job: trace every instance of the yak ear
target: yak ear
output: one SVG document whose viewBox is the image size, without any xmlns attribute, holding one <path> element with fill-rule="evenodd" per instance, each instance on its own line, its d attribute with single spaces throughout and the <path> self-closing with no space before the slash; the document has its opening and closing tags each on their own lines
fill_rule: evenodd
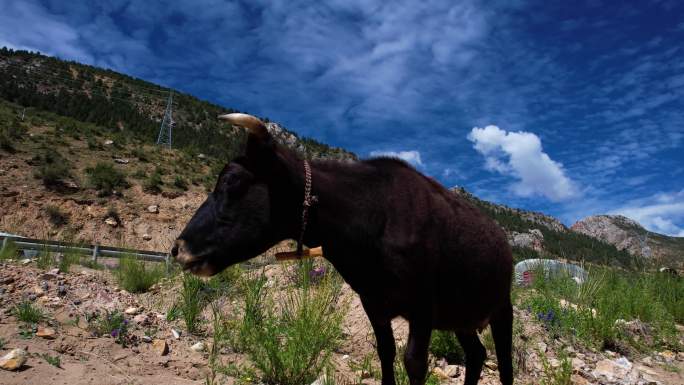
<svg viewBox="0 0 684 385">
<path fill-rule="evenodd" d="M 271 137 L 265 124 L 258 118 L 248 114 L 238 113 L 222 114 L 218 116 L 219 119 L 226 121 L 232 125 L 244 128 L 250 136 L 260 141 L 265 143 L 270 141 Z"/>
</svg>

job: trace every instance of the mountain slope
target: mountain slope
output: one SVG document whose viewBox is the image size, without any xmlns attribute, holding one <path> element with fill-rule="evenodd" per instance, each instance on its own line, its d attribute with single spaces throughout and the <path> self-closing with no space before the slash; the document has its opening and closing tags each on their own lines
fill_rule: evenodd
<svg viewBox="0 0 684 385">
<path fill-rule="evenodd" d="M 684 237 L 672 237 L 648 231 L 635 221 L 621 215 L 596 215 L 582 219 L 571 226 L 571 230 L 597 238 L 614 245 L 619 249 L 628 251 L 632 255 L 638 256 L 657 263 L 682 267 L 684 263 Z"/>
<path fill-rule="evenodd" d="M 210 103 L 185 94 L 116 72 L 28 52 L 1 48 L 0 53 L 0 97 L 25 107 L 33 107 L 104 127 L 109 129 L 117 136 L 131 136 L 148 141 L 156 139 L 169 94 L 173 93 L 173 117 L 175 124 L 173 135 L 174 146 L 187 150 L 207 154 L 224 159 L 230 159 L 240 152 L 243 133 L 216 120 L 217 115 L 235 110 Z M 356 159 L 355 155 L 345 150 L 328 146 L 309 138 L 301 138 L 280 125 L 272 124 L 273 130 L 283 134 L 275 136 L 286 138 L 289 145 L 308 158 Z"/>
</svg>

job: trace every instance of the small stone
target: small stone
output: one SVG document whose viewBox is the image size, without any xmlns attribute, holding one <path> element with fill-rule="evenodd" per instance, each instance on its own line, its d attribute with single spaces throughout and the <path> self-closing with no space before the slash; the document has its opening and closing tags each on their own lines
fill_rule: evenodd
<svg viewBox="0 0 684 385">
<path fill-rule="evenodd" d="M 31 295 L 30 293 L 27 297 L 27 299 L 30 301 L 35 301 L 37 298 L 36 294 L 31 293 Z"/>
<path fill-rule="evenodd" d="M 175 339 L 179 339 L 181 337 L 182 333 L 180 330 L 175 329 L 171 329 L 171 332 L 174 338 Z"/>
<path fill-rule="evenodd" d="M 362 379 L 366 379 L 371 377 L 371 373 L 369 371 L 361 369 L 354 371 L 355 376 L 358 378 Z"/>
<path fill-rule="evenodd" d="M 676 356 L 674 352 L 667 350 L 658 353 L 664 360 L 665 362 L 670 363 L 674 361 Z"/>
<path fill-rule="evenodd" d="M 440 380 L 447 380 L 450 378 L 444 371 L 444 370 L 438 367 L 434 367 L 436 368 L 433 368 L 432 373 L 434 375 Z"/>
<path fill-rule="evenodd" d="M 47 282 L 48 281 L 43 281 L 41 284 L 41 289 L 45 292 L 47 292 L 49 290 L 49 286 Z"/>
<path fill-rule="evenodd" d="M 62 285 L 59 285 L 58 288 L 58 294 L 59 296 L 63 296 L 66 295 L 66 286 Z"/>
<path fill-rule="evenodd" d="M 28 258 L 26 259 L 21 260 L 21 264 L 24 265 L 30 264 L 32 261 L 32 259 Z"/>
<path fill-rule="evenodd" d="M 25 350 L 21 349 L 14 349 L 0 359 L 0 368 L 11 371 L 18 370 L 26 363 L 28 354 Z"/>
<path fill-rule="evenodd" d="M 144 325 L 149 323 L 149 319 L 147 315 L 143 314 L 138 314 L 133 318 L 133 322 L 140 325 Z"/>
<path fill-rule="evenodd" d="M 104 145 L 111 145 L 115 142 L 112 140 L 105 140 L 104 143 Z"/>
<path fill-rule="evenodd" d="M 48 327 L 38 327 L 38 329 L 36 333 L 36 336 L 46 339 L 55 339 L 56 337 L 56 333 L 55 329 Z"/>
<path fill-rule="evenodd" d="M 54 268 L 50 270 L 49 271 L 48 273 L 54 276 L 58 276 L 60 273 L 60 272 L 59 268 Z"/>
<path fill-rule="evenodd" d="M 75 299 L 72 301 L 74 305 L 80 305 L 82 303 L 80 299 L 76 298 L 78 299 Z"/>
<path fill-rule="evenodd" d="M 169 350 L 168 344 L 167 344 L 166 340 L 161 340 L 157 339 L 159 340 L 154 340 L 152 343 L 152 348 L 159 356 L 163 356 L 167 354 L 168 354 Z"/>
<path fill-rule="evenodd" d="M 109 217 L 105 219 L 105 223 L 110 226 L 115 227 L 119 224 L 118 223 L 117 220 L 112 217 Z"/>
<path fill-rule="evenodd" d="M 115 163 L 122 164 L 128 164 L 129 162 L 129 160 L 124 158 L 116 158 L 114 159 Z"/>
<path fill-rule="evenodd" d="M 574 385 L 590 385 L 590 382 L 583 377 L 577 374 L 572 374 L 571 377 L 571 383 Z"/>
<path fill-rule="evenodd" d="M 573 357 L 571 362 L 573 370 L 578 371 L 582 370 L 582 368 L 586 365 L 584 361 L 580 359 L 575 357 L 574 359 Z"/>
<path fill-rule="evenodd" d="M 151 213 L 159 213 L 159 206 L 157 205 L 151 205 L 147 207 L 147 211 Z"/>
<path fill-rule="evenodd" d="M 497 366 L 496 362 L 495 362 L 491 360 L 486 360 L 484 364 L 486 368 L 488 368 L 492 370 L 497 370 Z"/>
<path fill-rule="evenodd" d="M 125 309 L 124 313 L 128 315 L 133 315 L 138 313 L 139 312 L 139 308 L 135 307 L 130 307 L 126 309 Z"/>
<path fill-rule="evenodd" d="M 151 343 L 152 341 L 152 337 L 145 335 L 140 339 L 144 342 L 147 343 Z"/>
<path fill-rule="evenodd" d="M 41 296 L 45 295 L 45 290 L 40 287 L 36 286 L 35 286 L 32 291 L 37 297 L 41 297 Z"/>
<path fill-rule="evenodd" d="M 345 360 L 349 359 L 350 356 L 348 354 L 344 354 L 342 357 L 343 360 Z"/>
<path fill-rule="evenodd" d="M 146 233 L 142 235 L 142 238 L 145 240 L 151 240 L 152 238 L 153 237 L 149 234 Z"/>
<path fill-rule="evenodd" d="M 198 342 L 190 347 L 190 349 L 197 352 L 201 352 L 205 350 L 206 347 L 204 343 L 202 342 Z"/>
<path fill-rule="evenodd" d="M 552 368 L 556 368 L 560 367 L 561 364 L 559 360 L 555 358 L 550 358 L 549 361 L 549 363 Z"/>
<path fill-rule="evenodd" d="M 460 374 L 460 370 L 459 366 L 455 365 L 446 365 L 443 370 L 445 374 L 449 377 L 453 377 L 451 378 L 458 377 Z"/>
<path fill-rule="evenodd" d="M 546 343 L 540 341 L 537 345 L 538 348 L 541 353 L 545 353 L 547 351 L 547 347 Z"/>
</svg>

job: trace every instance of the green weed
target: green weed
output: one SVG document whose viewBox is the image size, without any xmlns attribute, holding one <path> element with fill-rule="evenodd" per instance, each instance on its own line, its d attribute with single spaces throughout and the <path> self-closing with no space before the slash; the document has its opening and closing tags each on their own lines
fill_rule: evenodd
<svg viewBox="0 0 684 385">
<path fill-rule="evenodd" d="M 49 354 L 45 353 L 41 355 L 46 362 L 53 366 L 58 367 L 56 368 L 61 368 L 61 362 L 59 356 L 50 356 Z"/>
<path fill-rule="evenodd" d="M 31 301 L 25 300 L 13 308 L 12 313 L 19 321 L 29 324 L 34 324 L 39 322 L 46 317 L 43 312 L 37 307 L 33 305 Z"/>
<path fill-rule="evenodd" d="M 164 268 L 159 264 L 151 264 L 138 260 L 132 256 L 124 256 L 120 261 L 118 269 L 115 271 L 115 275 L 120 285 L 126 290 L 133 293 L 138 293 L 147 291 L 153 285 L 159 281 L 165 275 Z"/>
<path fill-rule="evenodd" d="M 276 307 L 274 298 L 264 290 L 266 279 L 263 275 L 255 275 L 244 280 L 245 287 L 243 294 L 245 301 L 243 317 L 238 326 L 239 346 L 248 354 L 255 366 L 263 375 L 262 381 L 270 384 L 292 385 L 313 382 L 328 364 L 331 353 L 337 345 L 341 335 L 341 327 L 345 306 L 338 307 L 338 301 L 341 285 L 328 279 L 315 287 L 305 286 L 287 290 L 279 300 Z"/>
<path fill-rule="evenodd" d="M 435 357 L 446 359 L 449 364 L 463 364 L 465 361 L 465 357 L 464 352 L 454 332 L 450 331 L 434 330 L 432 333 L 429 350 Z"/>
<path fill-rule="evenodd" d="M 0 251 L 0 261 L 9 259 L 13 259 L 17 257 L 18 255 L 19 250 L 16 245 L 14 241 L 10 240 L 8 240 L 5 244 L 4 249 L 3 247 Z M 0 244 L 0 247 L 2 247 L 2 244 Z"/>
<path fill-rule="evenodd" d="M 180 304 L 178 306 L 181 315 L 189 333 L 195 333 L 199 330 L 200 320 L 200 316 L 206 302 L 206 295 L 202 292 L 204 285 L 202 279 L 191 274 L 183 274 L 183 287 L 182 287 Z"/>
<path fill-rule="evenodd" d="M 128 187 L 128 183 L 123 172 L 115 168 L 113 164 L 106 162 L 98 162 L 95 166 L 86 169 L 86 173 L 90 184 L 94 189 L 99 190 L 102 195 L 110 195 L 115 189 Z"/>
<path fill-rule="evenodd" d="M 118 343 L 125 345 L 128 331 L 128 322 L 122 313 L 117 311 L 109 313 L 107 310 L 103 315 L 97 318 L 93 324 L 93 330 L 98 336 L 109 335 Z"/>
</svg>

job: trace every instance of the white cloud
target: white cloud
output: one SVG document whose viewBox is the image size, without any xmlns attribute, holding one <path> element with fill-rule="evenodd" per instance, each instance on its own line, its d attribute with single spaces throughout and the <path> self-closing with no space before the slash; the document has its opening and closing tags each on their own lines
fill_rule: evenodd
<svg viewBox="0 0 684 385">
<path fill-rule="evenodd" d="M 559 201 L 576 197 L 579 193 L 574 182 L 565 175 L 561 164 L 551 159 L 542 149 L 541 141 L 535 134 L 523 131 L 515 132 L 507 132 L 494 125 L 490 125 L 483 128 L 474 127 L 466 138 L 474 143 L 474 148 L 485 157 L 485 169 L 514 177 L 520 180 L 511 186 L 511 190 L 517 195 L 526 197 L 536 195 L 541 195 L 553 201 Z"/>
<path fill-rule="evenodd" d="M 395 152 L 397 151 L 380 151 L 376 150 L 370 152 L 370 156 L 375 157 L 379 157 L 381 156 L 398 158 L 403 160 L 417 167 L 420 166 L 422 167 L 424 165 L 421 158 L 420 152 L 415 150 L 403 151 Z"/>
<path fill-rule="evenodd" d="M 661 193 L 648 198 L 635 200 L 620 208 L 611 211 L 610 214 L 619 214 L 630 218 L 638 222 L 650 231 L 652 231 L 673 236 L 684 237 L 684 190 L 673 193 Z"/>
</svg>

